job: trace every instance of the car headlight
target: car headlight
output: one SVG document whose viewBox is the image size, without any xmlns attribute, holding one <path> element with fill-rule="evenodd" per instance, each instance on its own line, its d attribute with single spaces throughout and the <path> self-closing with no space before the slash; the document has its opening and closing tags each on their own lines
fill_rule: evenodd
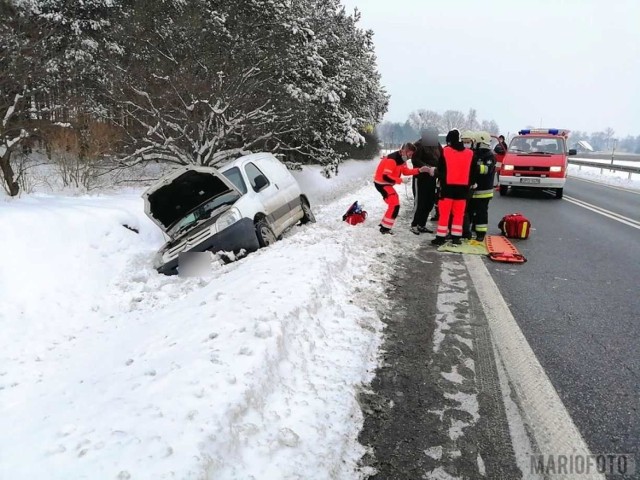
<svg viewBox="0 0 640 480">
<path fill-rule="evenodd" d="M 510 171 L 514 170 L 514 165 L 503 165 L 502 168 L 503 170 Z"/>
<path fill-rule="evenodd" d="M 219 232 L 232 225 L 238 221 L 242 218 L 239 210 L 235 208 L 231 208 L 217 219 L 215 223 L 215 228 L 217 232 Z"/>
<path fill-rule="evenodd" d="M 550 168 L 550 172 L 560 172 L 562 171 L 562 167 L 560 166 L 551 166 Z"/>
</svg>

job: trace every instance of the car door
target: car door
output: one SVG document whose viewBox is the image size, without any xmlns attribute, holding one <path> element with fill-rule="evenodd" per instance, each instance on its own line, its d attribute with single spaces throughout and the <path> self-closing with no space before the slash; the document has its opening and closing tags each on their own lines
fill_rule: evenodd
<svg viewBox="0 0 640 480">
<path fill-rule="evenodd" d="M 278 186 L 282 203 L 286 203 L 289 207 L 289 212 L 287 216 L 284 220 L 285 228 L 298 222 L 303 215 L 301 207 L 300 194 L 300 188 L 297 182 L 285 165 L 272 155 L 268 154 L 261 158 L 259 165 L 264 167 L 264 169 Z"/>
<path fill-rule="evenodd" d="M 289 213 L 289 206 L 282 196 L 278 185 L 265 169 L 258 168 L 257 162 L 250 161 L 243 166 L 249 184 L 255 195 L 260 201 L 264 207 L 264 211 L 270 224 L 276 235 L 280 235 Z"/>
</svg>

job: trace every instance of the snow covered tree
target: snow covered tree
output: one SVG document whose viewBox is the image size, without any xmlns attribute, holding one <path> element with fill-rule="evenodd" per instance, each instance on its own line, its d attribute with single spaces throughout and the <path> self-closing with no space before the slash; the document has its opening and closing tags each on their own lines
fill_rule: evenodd
<svg viewBox="0 0 640 480">
<path fill-rule="evenodd" d="M 0 30 L 3 72 L 11 72 L 10 84 L 2 77 L 3 155 L 10 155 L 11 149 L 36 129 L 25 130 L 17 120 L 53 125 L 62 122 L 76 129 L 81 139 L 81 153 L 90 151 L 82 134 L 91 130 L 91 122 L 106 122 L 118 127 L 122 140 L 113 155 L 123 166 L 152 160 L 183 164 L 214 165 L 243 153 L 259 150 L 274 151 L 290 160 L 333 164 L 344 156 L 335 149 L 340 143 L 362 144 L 364 132 L 380 121 L 387 107 L 388 97 L 380 85 L 371 33 L 357 27 L 359 16 L 347 14 L 338 0 L 189 0 L 164 1 L 148 0 L 0 0 L 6 21 Z"/>
<path fill-rule="evenodd" d="M 10 194 L 15 196 L 18 192 L 11 165 L 12 154 L 35 137 L 45 143 L 48 126 L 56 122 L 66 122 L 77 123 L 79 119 L 87 118 L 85 105 L 94 93 L 96 84 L 105 77 L 104 63 L 105 51 L 109 54 L 118 49 L 118 45 L 109 39 L 111 22 L 110 17 L 118 17 L 113 0 L 86 0 L 82 2 L 71 2 L 63 0 L 40 0 L 16 1 L 2 0 L 0 4 L 3 21 L 0 27 L 0 68 L 2 72 L 0 79 L 0 114 L 3 118 L 0 133 L 0 139 L 3 143 L 1 163 L 4 179 Z"/>
</svg>

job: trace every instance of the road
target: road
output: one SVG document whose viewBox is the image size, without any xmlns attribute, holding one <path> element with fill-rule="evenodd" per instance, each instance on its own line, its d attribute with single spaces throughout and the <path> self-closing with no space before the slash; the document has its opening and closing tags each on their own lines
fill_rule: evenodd
<svg viewBox="0 0 640 480">
<path fill-rule="evenodd" d="M 495 196 L 490 208 L 490 226 L 495 227 L 503 214 L 522 211 L 531 221 L 534 228 L 530 239 L 518 241 L 517 245 L 529 260 L 525 265 L 513 267 L 487 262 L 487 266 L 520 327 L 592 453 L 632 453 L 640 459 L 640 194 L 570 178 L 567 183 L 563 201 L 541 192 L 515 192 L 505 197 Z M 593 210 L 606 209 L 607 217 Z"/>
</svg>

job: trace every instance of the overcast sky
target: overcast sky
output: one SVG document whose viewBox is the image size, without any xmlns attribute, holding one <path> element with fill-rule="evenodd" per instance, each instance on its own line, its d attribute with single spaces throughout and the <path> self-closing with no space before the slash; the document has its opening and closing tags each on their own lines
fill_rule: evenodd
<svg viewBox="0 0 640 480">
<path fill-rule="evenodd" d="M 529 125 L 595 131 L 611 127 L 616 131 L 616 136 L 640 135 L 640 0 L 341 0 L 349 12 L 358 7 L 362 16 L 359 26 L 373 30 L 377 57 L 383 83 L 391 97 L 386 120 L 405 121 L 411 111 L 423 108 L 442 112 L 448 109 L 467 111 L 471 106 L 477 110 L 479 119 L 496 120 L 504 134 Z"/>
</svg>

